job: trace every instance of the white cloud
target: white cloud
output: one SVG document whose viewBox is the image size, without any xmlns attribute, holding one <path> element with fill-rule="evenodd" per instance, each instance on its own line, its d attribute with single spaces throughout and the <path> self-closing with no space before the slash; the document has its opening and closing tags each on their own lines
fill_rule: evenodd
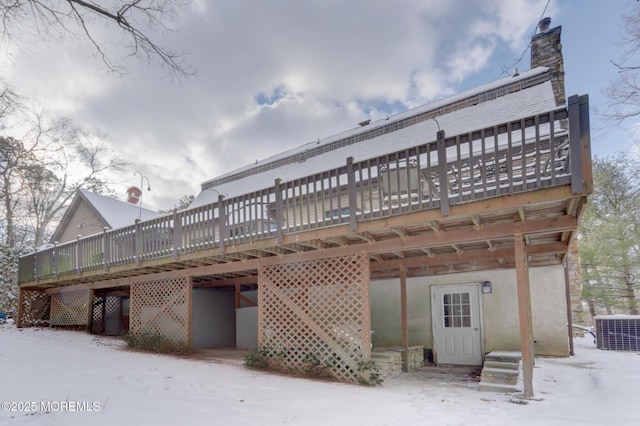
<svg viewBox="0 0 640 426">
<path fill-rule="evenodd" d="M 152 189 L 144 203 L 155 208 L 170 208 L 182 195 L 196 192 L 205 180 L 292 147 L 351 128 L 369 116 L 375 118 L 456 92 L 461 82 L 488 68 L 497 49 L 503 49 L 515 56 L 523 49 L 545 3 L 541 0 L 497 1 L 428 1 L 420 0 L 353 2 L 339 1 L 305 2 L 295 1 L 263 2 L 222 2 L 197 0 L 171 25 L 176 31 L 166 35 L 165 42 L 179 50 L 189 50 L 188 62 L 198 71 L 196 76 L 178 83 L 164 77 L 162 69 L 133 59 L 126 60 L 130 73 L 121 78 L 103 71 L 90 45 L 62 40 L 30 47 L 28 55 L 12 48 L 12 60 L 0 68 L 0 74 L 19 91 L 38 100 L 52 112 L 70 116 L 83 125 L 96 127 L 109 134 L 116 148 L 133 162 L 131 173 L 139 169 L 149 177 Z M 258 103 L 259 95 L 272 96 L 276 89 L 283 92 L 269 107 Z M 125 173 L 115 179 L 125 187 L 136 182 Z M 99 37 L 118 36 L 118 30 L 99 28 Z"/>
</svg>

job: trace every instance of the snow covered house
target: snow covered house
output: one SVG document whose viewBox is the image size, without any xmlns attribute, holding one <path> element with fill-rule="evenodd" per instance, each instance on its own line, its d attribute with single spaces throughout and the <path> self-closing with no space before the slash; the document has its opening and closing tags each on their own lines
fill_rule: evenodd
<svg viewBox="0 0 640 426">
<path fill-rule="evenodd" d="M 592 183 L 587 96 L 572 96 L 566 101 L 559 28 L 544 27 L 532 40 L 531 70 L 413 109 L 327 138 L 323 138 L 207 181 L 189 209 L 84 237 L 20 258 L 21 296 L 19 322 L 23 326 L 40 319 L 42 300 L 49 300 L 55 325 L 102 325 L 108 312 L 123 312 L 123 294 L 129 296 L 129 331 L 134 334 L 154 333 L 197 347 L 267 347 L 289 364 L 304 364 L 310 356 L 331 367 L 337 379 L 358 380 L 361 362 L 371 359 L 371 347 L 398 347 L 408 368 L 410 353 L 421 362 L 425 352 L 438 364 L 482 365 L 486 353 L 498 350 L 521 350 L 526 380 L 531 381 L 532 354 L 564 356 L 569 354 L 567 273 L 564 264 Z M 43 259 L 55 259 L 62 252 L 74 260 L 64 269 L 42 271 L 39 266 Z M 130 250 L 118 250 L 125 242 Z"/>
<path fill-rule="evenodd" d="M 83 189 L 80 189 L 65 212 L 51 239 L 51 243 L 65 243 L 75 239 L 103 232 L 105 230 L 123 228 L 135 224 L 136 220 L 148 220 L 162 216 L 161 214 L 131 203 L 128 203 Z"/>
</svg>

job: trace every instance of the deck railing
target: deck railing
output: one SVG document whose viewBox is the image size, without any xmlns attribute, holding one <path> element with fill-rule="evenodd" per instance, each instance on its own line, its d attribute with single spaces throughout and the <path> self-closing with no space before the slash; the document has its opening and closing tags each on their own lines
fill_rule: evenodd
<svg viewBox="0 0 640 426">
<path fill-rule="evenodd" d="M 227 245 L 263 239 L 272 239 L 279 243 L 285 234 L 345 224 L 355 231 L 358 222 L 424 210 L 440 209 L 443 216 L 448 215 L 450 206 L 471 201 L 569 184 L 581 190 L 582 153 L 580 143 L 581 115 L 588 119 L 588 107 L 580 106 L 577 97 L 571 97 L 568 109 L 561 109 L 463 134 L 449 136 L 440 130 L 432 140 L 420 145 L 381 156 L 359 161 L 348 158 L 343 166 L 286 182 L 278 180 L 269 188 L 230 198 L 221 197 L 213 203 L 184 210 L 158 218 L 49 247 L 21 257 L 19 275 L 20 283 L 102 269 L 107 271 L 111 266 L 133 264 L 155 258 L 179 259 L 181 255 L 218 248 L 223 253 Z"/>
</svg>

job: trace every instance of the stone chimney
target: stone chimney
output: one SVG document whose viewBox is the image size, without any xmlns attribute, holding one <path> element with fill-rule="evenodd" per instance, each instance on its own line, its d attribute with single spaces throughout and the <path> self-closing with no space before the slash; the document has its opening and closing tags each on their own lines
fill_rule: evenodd
<svg viewBox="0 0 640 426">
<path fill-rule="evenodd" d="M 544 66 L 550 68 L 552 86 L 555 94 L 556 102 L 558 106 L 566 104 L 565 88 L 564 81 L 564 70 L 561 39 L 561 26 L 550 29 L 551 18 L 545 17 L 538 23 L 539 32 L 531 39 L 531 69 L 540 66 Z"/>
</svg>

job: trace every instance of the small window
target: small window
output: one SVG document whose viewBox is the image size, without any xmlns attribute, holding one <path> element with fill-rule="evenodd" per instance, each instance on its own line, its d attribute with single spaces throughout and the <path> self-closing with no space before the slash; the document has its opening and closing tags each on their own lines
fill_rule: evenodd
<svg viewBox="0 0 640 426">
<path fill-rule="evenodd" d="M 443 308 L 444 328 L 466 328 L 471 327 L 471 310 L 469 293 L 452 293 L 443 295 Z"/>
</svg>

